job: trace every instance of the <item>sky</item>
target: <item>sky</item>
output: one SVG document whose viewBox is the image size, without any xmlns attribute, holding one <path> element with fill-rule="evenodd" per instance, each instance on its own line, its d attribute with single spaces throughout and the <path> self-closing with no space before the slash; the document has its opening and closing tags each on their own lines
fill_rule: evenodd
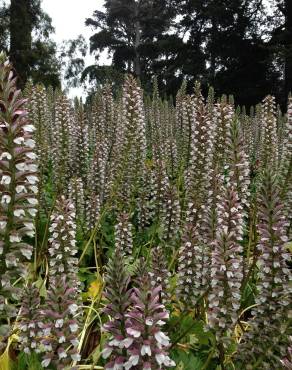
<svg viewBox="0 0 292 370">
<path fill-rule="evenodd" d="M 93 30 L 89 27 L 85 27 L 85 19 L 92 16 L 94 10 L 102 10 L 104 1 L 105 0 L 42 0 L 42 8 L 52 19 L 52 24 L 56 30 L 52 37 L 57 43 L 61 43 L 64 40 L 73 39 L 82 34 L 89 43 L 89 37 L 93 34 Z M 70 90 L 70 96 L 72 97 L 76 95 L 80 96 L 84 95 L 82 89 L 78 88 Z M 94 58 L 88 54 L 85 60 L 86 66 L 94 63 Z M 106 62 L 106 55 L 101 60 L 101 62 Z"/>
</svg>

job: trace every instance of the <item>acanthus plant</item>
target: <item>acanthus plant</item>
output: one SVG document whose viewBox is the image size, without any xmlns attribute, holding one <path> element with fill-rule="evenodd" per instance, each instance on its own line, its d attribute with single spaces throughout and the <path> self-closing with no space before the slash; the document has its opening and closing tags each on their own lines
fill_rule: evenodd
<svg viewBox="0 0 292 370">
<path fill-rule="evenodd" d="M 117 158 L 114 160 L 118 163 L 112 187 L 112 191 L 119 202 L 118 207 L 130 211 L 132 207 L 136 204 L 135 199 L 141 183 L 141 179 L 143 174 L 142 170 L 146 157 L 145 118 L 142 96 L 142 90 L 135 79 L 131 76 L 127 76 L 124 83 L 121 104 L 121 116 L 117 128 L 116 134 L 119 138 L 116 149 Z"/>
<path fill-rule="evenodd" d="M 117 224 L 115 226 L 115 242 L 116 248 L 120 249 L 124 255 L 131 256 L 132 256 L 133 252 L 133 237 L 132 233 L 133 229 L 131 222 L 130 224 L 129 215 L 126 213 L 122 213 L 118 216 L 117 220 Z"/>
<path fill-rule="evenodd" d="M 78 268 L 77 267 L 78 260 L 76 257 L 77 250 L 76 243 L 76 229 L 75 218 L 76 216 L 74 206 L 70 201 L 61 196 L 56 202 L 55 211 L 51 217 L 51 223 L 50 230 L 51 236 L 49 240 L 49 252 L 50 256 L 49 263 L 50 268 L 49 273 L 49 284 L 46 301 L 42 309 L 42 316 L 41 327 L 43 331 L 43 335 L 42 344 L 45 351 L 42 362 L 42 367 L 47 367 L 53 364 L 59 369 L 65 369 L 74 361 L 78 361 L 80 357 L 78 350 L 79 343 L 78 338 L 79 325 L 77 316 L 79 309 L 79 283 L 77 275 Z"/>
<path fill-rule="evenodd" d="M 279 368 L 281 359 L 285 356 L 289 338 L 288 335 L 290 329 L 291 315 L 291 272 L 288 267 L 288 263 L 290 256 L 288 252 L 285 248 L 285 244 L 288 239 L 286 234 L 287 224 L 285 217 L 284 206 L 280 197 L 280 191 L 275 174 L 271 170 L 267 170 L 263 175 L 263 180 L 258 198 L 258 223 L 259 241 L 257 247 L 259 253 L 258 264 L 259 267 L 257 284 L 258 294 L 255 299 L 255 306 L 251 312 L 253 317 L 239 347 L 238 358 L 246 364 L 252 365 L 256 364 L 262 369 Z"/>
<path fill-rule="evenodd" d="M 151 266 L 149 273 L 151 284 L 154 288 L 161 285 L 160 298 L 160 302 L 164 304 L 168 304 L 171 298 L 170 295 L 170 280 L 171 274 L 167 267 L 167 262 L 164 255 L 164 250 L 161 246 L 153 247 L 152 253 Z"/>
<path fill-rule="evenodd" d="M 200 207 L 205 203 L 207 196 L 207 192 L 211 176 L 213 153 L 214 131 L 215 127 L 213 118 L 209 112 L 210 108 L 210 105 L 205 105 L 203 99 L 200 89 L 200 85 L 197 83 L 195 96 L 191 100 L 192 109 L 190 153 L 189 166 L 186 172 L 186 201 L 189 206 L 191 206 L 195 214 L 200 211 Z"/>
<path fill-rule="evenodd" d="M 141 277 L 141 285 L 133 289 L 131 296 L 132 308 L 126 315 L 127 318 L 126 323 L 127 340 L 131 343 L 127 350 L 128 354 L 128 359 L 125 365 L 125 370 L 134 369 L 139 369 L 148 370 L 166 368 L 175 366 L 175 362 L 169 357 L 168 350 L 171 344 L 169 338 L 162 329 L 170 315 L 160 301 L 161 284 L 153 288 L 150 282 L 149 276 Z"/>
<path fill-rule="evenodd" d="M 232 121 L 234 117 L 234 109 L 232 105 L 228 103 L 226 97 L 223 96 L 220 103 L 215 104 L 214 109 L 215 130 L 214 137 L 214 151 L 213 164 L 212 168 L 217 168 L 221 174 L 225 163 L 226 153 L 226 143 L 227 137 L 229 133 Z"/>
<path fill-rule="evenodd" d="M 278 165 L 278 145 L 277 128 L 276 109 L 275 98 L 269 94 L 263 101 L 262 106 L 262 117 L 261 124 L 262 126 L 260 142 L 260 168 L 264 169 L 271 165 L 276 168 Z"/>
<path fill-rule="evenodd" d="M 110 335 L 104 348 L 102 354 L 106 361 L 105 370 L 112 370 L 118 368 L 122 369 L 127 359 L 127 349 L 132 342 L 132 341 L 127 340 L 126 325 L 126 314 L 129 309 L 131 291 L 129 286 L 130 280 L 125 267 L 124 257 L 121 249 L 117 247 L 112 257 L 108 263 L 105 279 L 105 297 L 108 302 L 104 311 L 110 318 L 108 322 L 104 325 L 103 330 Z"/>
<path fill-rule="evenodd" d="M 37 157 L 34 151 L 35 143 L 33 136 L 35 128 L 28 119 L 25 107 L 26 100 L 20 97 L 20 92 L 16 87 L 16 79 L 11 65 L 4 54 L 0 54 L 0 188 L 1 194 L 0 209 L 0 309 L 2 346 L 5 345 L 5 340 L 9 334 L 10 329 L 9 324 L 12 317 L 16 316 L 16 307 L 15 303 L 21 299 L 22 291 L 14 282 L 20 278 L 25 278 L 27 271 L 26 262 L 32 258 L 33 247 L 27 243 L 27 238 L 34 237 L 34 218 L 37 213 L 37 193 L 38 189 Z"/>
<path fill-rule="evenodd" d="M 165 192 L 163 204 L 161 221 L 163 229 L 163 238 L 167 241 L 172 242 L 176 240 L 178 236 L 180 226 L 181 216 L 181 209 L 177 190 L 175 185 L 169 185 Z"/>
<path fill-rule="evenodd" d="M 21 349 L 27 354 L 36 353 L 40 353 L 40 342 L 43 335 L 40 322 L 40 294 L 38 289 L 30 283 L 24 289 L 24 293 L 22 299 L 22 303 L 20 312 L 19 317 L 20 315 L 19 327 L 20 331 L 19 336 L 19 340 Z"/>
<path fill-rule="evenodd" d="M 75 148 L 74 137 L 72 133 L 73 128 L 72 127 L 71 106 L 69 101 L 63 93 L 59 93 L 56 99 L 55 108 L 55 117 L 54 124 L 52 128 L 54 135 L 52 154 L 53 176 L 55 189 L 58 191 L 66 189 L 68 185 L 70 173 L 70 164 L 75 161 L 74 154 Z"/>
<path fill-rule="evenodd" d="M 214 241 L 212 246 L 211 259 L 211 271 L 210 275 L 211 281 L 211 290 L 208 299 L 208 325 L 215 330 L 217 339 L 221 345 L 225 345 L 227 340 L 231 335 L 238 319 L 241 297 L 241 288 L 243 277 L 243 260 L 242 255 L 243 249 L 241 244 L 243 237 L 243 226 L 244 222 L 242 208 L 237 191 L 232 187 L 223 187 L 222 192 L 218 199 L 217 212 L 218 222 Z"/>
<path fill-rule="evenodd" d="M 156 286 L 152 286 L 149 276 L 147 272 L 135 280 L 136 287 L 130 289 L 130 279 L 126 271 L 123 253 L 118 245 L 109 263 L 105 280 L 106 284 L 105 296 L 109 302 L 104 311 L 110 316 L 110 320 L 104 325 L 104 330 L 111 334 L 103 351 L 103 356 L 107 362 L 105 366 L 105 370 L 122 369 L 139 369 L 143 370 L 158 369 L 175 366 L 174 362 L 168 357 L 168 349 L 170 346 L 170 341 L 167 335 L 161 329 L 169 315 L 161 301 L 161 285 Z M 144 263 L 140 270 L 144 272 Z"/>
</svg>

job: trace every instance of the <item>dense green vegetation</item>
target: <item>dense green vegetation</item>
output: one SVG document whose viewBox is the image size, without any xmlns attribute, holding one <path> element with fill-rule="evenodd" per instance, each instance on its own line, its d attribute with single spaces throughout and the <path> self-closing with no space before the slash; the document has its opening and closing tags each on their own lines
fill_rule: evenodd
<svg viewBox="0 0 292 370">
<path fill-rule="evenodd" d="M 174 368 L 178 370 L 291 369 L 291 273 L 289 269 L 291 245 L 292 99 L 288 103 L 288 114 L 284 115 L 276 109 L 275 98 L 269 94 L 248 116 L 244 109 L 235 108 L 232 96 L 215 99 L 211 88 L 206 101 L 202 96 L 200 84 L 196 83 L 192 95 L 187 94 L 184 82 L 174 101 L 160 99 L 156 79 L 151 96 L 144 93 L 137 80 L 129 75 L 124 77 L 122 89 L 114 96 L 111 85 L 107 84 L 85 105 L 77 99 L 72 103 L 62 91 L 28 83 L 22 94 L 17 88 L 12 66 L 2 53 L 0 60 L 0 317 L 0 369 L 128 369 L 141 370 Z"/>
</svg>

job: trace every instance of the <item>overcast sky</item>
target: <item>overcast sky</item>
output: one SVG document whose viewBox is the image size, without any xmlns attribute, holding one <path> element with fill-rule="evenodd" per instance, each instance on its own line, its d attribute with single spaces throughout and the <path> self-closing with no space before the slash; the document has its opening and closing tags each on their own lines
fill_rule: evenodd
<svg viewBox="0 0 292 370">
<path fill-rule="evenodd" d="M 94 10 L 102 10 L 104 0 L 42 0 L 42 5 L 43 9 L 52 19 L 52 24 L 56 30 L 52 37 L 57 43 L 61 43 L 64 40 L 73 39 L 82 34 L 88 42 L 90 37 L 93 33 L 93 30 L 89 27 L 85 27 L 85 19 L 92 16 Z M 80 89 L 73 89 L 70 93 L 71 96 L 76 94 L 81 96 L 82 92 Z M 93 57 L 88 55 L 86 59 L 86 65 L 93 64 L 94 60 Z"/>
</svg>

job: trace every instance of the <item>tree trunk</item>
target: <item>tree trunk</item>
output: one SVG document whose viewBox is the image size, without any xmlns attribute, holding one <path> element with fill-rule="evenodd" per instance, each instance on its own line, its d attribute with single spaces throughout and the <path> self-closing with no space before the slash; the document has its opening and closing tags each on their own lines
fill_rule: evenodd
<svg viewBox="0 0 292 370">
<path fill-rule="evenodd" d="M 290 0 L 285 0 L 285 31 L 286 35 L 285 40 L 286 38 L 285 47 L 285 97 L 286 99 L 290 91 L 291 93 L 292 91 L 292 1 Z"/>
<path fill-rule="evenodd" d="M 10 58 L 18 75 L 18 83 L 19 87 L 23 88 L 27 80 L 29 73 L 30 57 L 31 53 L 32 33 L 32 23 L 31 4 L 31 0 L 11 0 L 10 11 Z"/>
</svg>

